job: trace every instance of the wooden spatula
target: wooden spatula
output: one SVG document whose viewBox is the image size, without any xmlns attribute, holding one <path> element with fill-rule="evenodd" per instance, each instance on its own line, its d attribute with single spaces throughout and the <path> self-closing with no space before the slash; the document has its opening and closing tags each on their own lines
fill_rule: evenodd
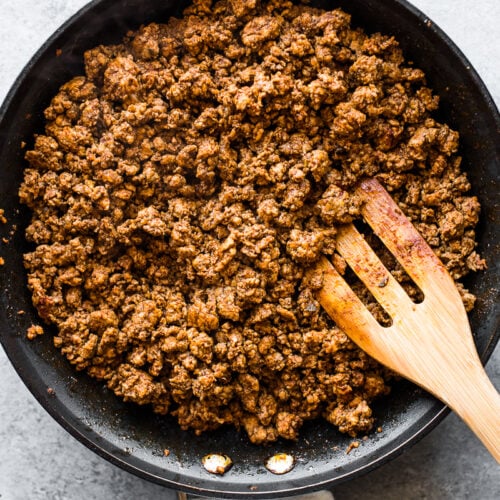
<svg viewBox="0 0 500 500">
<path fill-rule="evenodd" d="M 365 220 L 403 267 L 424 294 L 423 302 L 415 304 L 382 263 L 353 224 L 344 226 L 339 230 L 336 249 L 392 319 L 391 327 L 381 326 L 329 261 L 324 257 L 312 272 L 323 272 L 324 285 L 317 295 L 319 302 L 342 330 L 362 349 L 379 362 L 424 388 L 448 405 L 467 423 L 496 459 L 500 463 L 500 396 L 486 375 L 476 351 L 465 309 L 455 284 L 443 265 L 411 223 L 376 179 L 361 182 L 358 192 L 365 202 L 362 214 Z"/>
</svg>

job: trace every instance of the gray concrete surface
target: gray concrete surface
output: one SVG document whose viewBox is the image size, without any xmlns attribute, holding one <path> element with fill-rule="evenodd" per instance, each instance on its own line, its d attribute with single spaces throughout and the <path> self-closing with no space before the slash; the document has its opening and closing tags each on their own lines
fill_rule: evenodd
<svg viewBox="0 0 500 500">
<path fill-rule="evenodd" d="M 17 376 L 0 348 L 0 500 L 103 500 L 107 499 L 126 500 L 135 498 L 173 500 L 176 493 L 137 478 L 111 465 L 89 451 L 70 436 L 42 410 Z M 450 415 L 438 428 L 403 455 L 381 468 L 358 479 L 338 486 L 334 491 L 336 500 L 401 500 L 424 499 L 435 500 L 492 500 L 500 498 L 500 468 L 466 427 L 455 415 Z M 498 27 L 500 20 L 500 2 L 496 0 L 413 0 L 414 4 L 445 30 L 466 54 L 485 81 L 498 105 L 500 101 L 500 41 Z M 84 0 L 0 0 L 0 102 L 4 97 L 16 76 L 42 42 L 65 20 L 85 4 Z M 500 387 L 500 347 L 488 363 L 488 372 L 496 386 Z"/>
</svg>

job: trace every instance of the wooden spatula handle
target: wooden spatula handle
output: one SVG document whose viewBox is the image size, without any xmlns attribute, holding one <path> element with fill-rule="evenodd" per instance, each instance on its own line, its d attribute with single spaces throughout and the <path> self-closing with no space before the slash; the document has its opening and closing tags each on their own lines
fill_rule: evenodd
<svg viewBox="0 0 500 500">
<path fill-rule="evenodd" d="M 477 366 L 470 370 L 465 381 L 463 377 L 461 385 L 456 385 L 454 391 L 446 395 L 447 403 L 465 422 L 482 442 L 496 460 L 500 463 L 500 395 L 495 388 L 489 379 L 482 366 Z"/>
</svg>

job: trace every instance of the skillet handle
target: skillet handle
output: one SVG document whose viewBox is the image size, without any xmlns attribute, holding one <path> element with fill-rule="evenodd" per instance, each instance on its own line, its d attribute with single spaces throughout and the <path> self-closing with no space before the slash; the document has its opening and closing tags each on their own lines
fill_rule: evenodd
<svg viewBox="0 0 500 500">
<path fill-rule="evenodd" d="M 282 500 L 335 500 L 333 495 L 330 491 L 324 490 L 300 495 L 288 497 L 283 497 Z M 215 499 L 209 499 L 205 497 L 201 497 L 193 495 L 178 491 L 177 494 L 177 500 L 217 500 Z"/>
</svg>

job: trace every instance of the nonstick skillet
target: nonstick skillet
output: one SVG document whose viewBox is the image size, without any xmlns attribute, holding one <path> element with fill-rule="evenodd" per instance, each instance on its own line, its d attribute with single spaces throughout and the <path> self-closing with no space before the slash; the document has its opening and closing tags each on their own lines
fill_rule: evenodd
<svg viewBox="0 0 500 500">
<path fill-rule="evenodd" d="M 26 67 L 9 94 L 0 112 L 0 152 L 2 160 L 0 171 L 1 208 L 5 208 L 8 224 L 0 228 L 10 243 L 1 249 L 6 263 L 0 271 L 0 340 L 18 373 L 43 406 L 70 432 L 89 447 L 114 463 L 145 478 L 176 489 L 235 498 L 245 496 L 264 497 L 289 495 L 325 487 L 367 471 L 399 453 L 437 424 L 447 412 L 443 405 L 405 381 L 396 386 L 391 396 L 379 402 L 375 409 L 383 432 L 371 436 L 367 442 L 346 456 L 345 451 L 351 441 L 323 422 L 310 422 L 305 426 L 297 443 L 280 442 L 267 448 L 252 446 L 244 436 L 228 429 L 198 437 L 180 430 L 173 419 L 155 416 L 150 411 L 120 402 L 99 383 L 75 372 L 53 347 L 49 334 L 32 343 L 25 339 L 26 328 L 38 320 L 26 288 L 21 254 L 29 248 L 23 236 L 29 215 L 18 203 L 17 192 L 25 165 L 21 143 L 31 144 L 33 133 L 43 130 L 42 112 L 60 85 L 76 74 L 82 74 L 82 52 L 98 44 L 118 42 L 128 29 L 137 28 L 142 22 L 163 21 L 173 14 L 179 15 L 187 2 L 140 0 L 93 1 L 57 31 Z M 440 119 L 460 131 L 464 166 L 483 207 L 482 220 L 479 232 L 480 251 L 489 263 L 488 271 L 471 277 L 467 285 L 478 297 L 478 306 L 470 318 L 479 351 L 485 361 L 498 341 L 499 308 L 498 303 L 498 180 L 500 156 L 499 141 L 500 117 L 488 93 L 470 65 L 448 38 L 422 15 L 402 0 L 313 2 L 325 8 L 342 7 L 354 15 L 353 22 L 369 32 L 378 31 L 393 34 L 399 39 L 407 57 L 426 71 L 430 85 L 441 97 Z M 200 458 L 210 452 L 228 453 L 236 464 L 221 478 L 209 475 L 200 465 Z M 297 457 L 297 466 L 285 476 L 275 476 L 264 469 L 265 458 L 278 451 L 285 451 Z M 164 447 L 171 451 L 169 457 L 162 456 Z"/>
</svg>

